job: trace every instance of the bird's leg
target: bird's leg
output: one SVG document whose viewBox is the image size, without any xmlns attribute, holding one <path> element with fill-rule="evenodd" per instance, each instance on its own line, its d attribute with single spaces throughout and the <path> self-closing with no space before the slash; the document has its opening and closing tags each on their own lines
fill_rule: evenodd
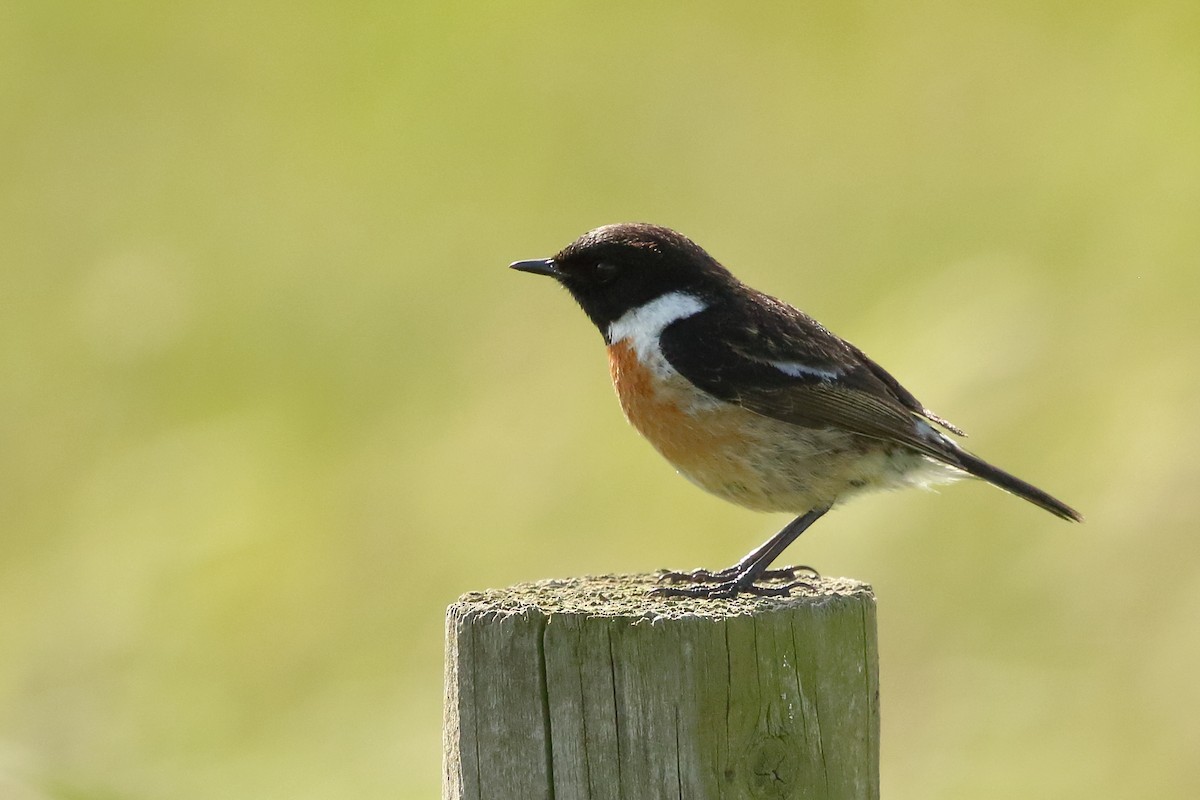
<svg viewBox="0 0 1200 800">
<path fill-rule="evenodd" d="M 775 579 L 794 578 L 796 572 L 804 571 L 817 575 L 816 569 L 805 566 L 795 566 L 772 570 L 766 569 L 794 540 L 828 509 L 822 508 L 796 518 L 759 547 L 752 551 L 732 566 L 718 571 L 700 569 L 687 572 L 664 571 L 659 577 L 659 582 L 676 583 L 715 583 L 724 582 L 751 573 L 755 579 Z"/>
<path fill-rule="evenodd" d="M 669 584 L 684 583 L 698 584 L 693 586 L 660 586 L 652 590 L 654 594 L 669 596 L 716 597 L 732 597 L 740 593 L 768 596 L 787 595 L 791 588 L 807 582 L 796 578 L 796 573 L 804 571 L 818 577 L 817 571 L 804 565 L 773 570 L 768 569 L 773 561 L 812 524 L 830 509 L 827 505 L 812 510 L 793 520 L 767 541 L 729 568 L 715 572 L 700 570 L 689 572 L 663 572 L 658 581 Z M 758 586 L 757 580 L 796 579 L 784 586 Z"/>
</svg>

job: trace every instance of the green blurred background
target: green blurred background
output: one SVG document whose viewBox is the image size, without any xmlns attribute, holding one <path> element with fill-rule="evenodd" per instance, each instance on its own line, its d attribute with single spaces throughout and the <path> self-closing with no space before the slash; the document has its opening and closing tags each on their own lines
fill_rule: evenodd
<svg viewBox="0 0 1200 800">
<path fill-rule="evenodd" d="M 981 484 L 862 499 L 822 521 L 788 555 L 875 584 L 880 604 L 885 798 L 1200 797 L 1199 489 L 1200 5 L 1195 3 L 807 4 L 758 10 L 729 4 L 66 3 L 0 3 L 0 799 L 427 798 L 439 795 L 443 608 L 463 591 L 545 577 L 729 563 L 787 520 L 730 507 L 682 482 L 621 420 L 598 335 L 561 290 L 504 268 L 513 259 L 548 255 L 589 227 L 621 220 L 652 220 L 687 232 L 750 283 L 801 306 L 882 362 L 934 409 L 970 430 L 972 448 L 1080 507 L 1089 522 L 1072 527 Z"/>
</svg>

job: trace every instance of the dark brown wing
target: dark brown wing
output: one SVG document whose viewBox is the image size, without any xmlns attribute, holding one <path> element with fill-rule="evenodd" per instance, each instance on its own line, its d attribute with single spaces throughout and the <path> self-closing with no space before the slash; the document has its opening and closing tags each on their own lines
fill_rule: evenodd
<svg viewBox="0 0 1200 800">
<path fill-rule="evenodd" d="M 857 349 L 797 310 L 764 295 L 758 295 L 733 308 L 719 304 L 668 326 L 660 340 L 664 356 L 683 376 L 712 395 L 766 416 L 808 427 L 837 427 L 868 437 L 899 443 L 957 466 L 956 447 L 916 421 L 918 415 L 960 434 L 959 430 L 927 410 L 898 381 Z"/>
</svg>

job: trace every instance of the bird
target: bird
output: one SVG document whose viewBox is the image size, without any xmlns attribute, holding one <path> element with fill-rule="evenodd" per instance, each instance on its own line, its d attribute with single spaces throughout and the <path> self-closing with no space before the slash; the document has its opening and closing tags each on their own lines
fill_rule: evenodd
<svg viewBox="0 0 1200 800">
<path fill-rule="evenodd" d="M 966 433 L 928 408 L 864 352 L 791 305 L 748 286 L 692 240 L 669 228 L 647 223 L 618 223 L 591 229 L 551 257 L 513 262 L 511 269 L 553 278 L 569 293 L 602 334 L 607 350 L 610 375 L 625 418 L 679 473 L 704 490 L 748 509 L 798 515 L 767 541 L 725 570 L 663 571 L 654 593 L 676 596 L 720 598 L 785 595 L 817 574 L 809 567 L 770 568 L 791 543 L 833 507 L 865 491 L 940 484 L 969 476 L 988 482 L 1065 520 L 1082 521 L 1081 514 L 1055 497 L 970 453 L 952 438 Z"/>
</svg>

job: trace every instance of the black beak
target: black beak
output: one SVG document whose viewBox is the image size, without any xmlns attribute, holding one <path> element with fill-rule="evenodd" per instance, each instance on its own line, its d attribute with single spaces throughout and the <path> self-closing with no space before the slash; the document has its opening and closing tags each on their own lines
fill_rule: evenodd
<svg viewBox="0 0 1200 800">
<path fill-rule="evenodd" d="M 559 277 L 559 272 L 553 260 L 549 258 L 544 259 L 538 259 L 518 261 L 511 264 L 510 268 L 517 270 L 534 274 L 555 277 Z"/>
</svg>

